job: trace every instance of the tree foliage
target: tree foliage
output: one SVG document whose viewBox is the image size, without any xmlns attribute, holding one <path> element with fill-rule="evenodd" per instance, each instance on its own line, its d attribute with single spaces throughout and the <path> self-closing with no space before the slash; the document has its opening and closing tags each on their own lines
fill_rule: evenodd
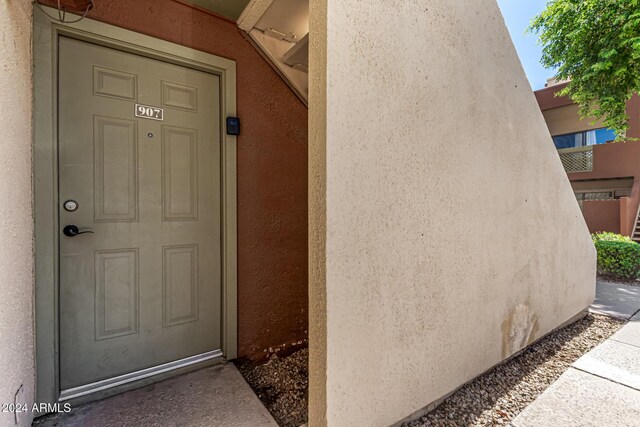
<svg viewBox="0 0 640 427">
<path fill-rule="evenodd" d="M 603 119 L 606 126 L 616 131 L 617 136 L 616 141 L 624 139 L 628 126 L 628 117 L 626 113 L 626 103 L 635 92 L 640 92 L 640 0 L 550 0 L 545 10 L 532 21 L 529 31 L 539 34 L 543 50 L 542 63 L 546 68 L 558 68 L 557 79 L 572 79 L 567 87 L 559 92 L 558 95 L 569 95 L 580 107 L 580 113 L 583 118 Z"/>
</svg>

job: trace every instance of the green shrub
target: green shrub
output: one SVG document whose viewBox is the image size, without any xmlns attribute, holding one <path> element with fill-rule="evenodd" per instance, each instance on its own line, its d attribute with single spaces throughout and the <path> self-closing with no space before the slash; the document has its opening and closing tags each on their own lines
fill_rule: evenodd
<svg viewBox="0 0 640 427">
<path fill-rule="evenodd" d="M 611 241 L 631 243 L 635 243 L 630 237 L 610 232 L 598 232 L 591 234 L 592 239 L 595 244 L 598 241 Z"/>
<path fill-rule="evenodd" d="M 595 246 L 597 251 L 597 264 L 598 272 L 602 274 L 609 275 L 615 278 L 624 279 L 636 279 L 640 272 L 640 244 L 620 241 L 614 241 L 600 240 L 595 242 Z"/>
</svg>

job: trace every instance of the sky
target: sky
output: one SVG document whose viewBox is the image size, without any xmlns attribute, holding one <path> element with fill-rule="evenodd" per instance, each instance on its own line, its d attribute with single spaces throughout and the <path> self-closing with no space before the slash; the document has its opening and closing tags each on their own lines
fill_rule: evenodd
<svg viewBox="0 0 640 427">
<path fill-rule="evenodd" d="M 533 17 L 544 10 L 547 0 L 497 0 L 519 56 L 533 90 L 544 88 L 547 78 L 554 76 L 553 70 L 546 69 L 540 64 L 541 52 L 541 47 L 537 43 L 537 36 L 534 34 L 524 33 Z"/>
</svg>

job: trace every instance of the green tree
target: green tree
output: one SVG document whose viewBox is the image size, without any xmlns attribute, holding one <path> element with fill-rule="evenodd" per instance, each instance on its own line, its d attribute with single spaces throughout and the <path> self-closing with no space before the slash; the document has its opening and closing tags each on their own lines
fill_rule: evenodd
<svg viewBox="0 0 640 427">
<path fill-rule="evenodd" d="M 626 103 L 634 93 L 640 92 L 640 0 L 550 0 L 542 13 L 533 19 L 529 31 L 539 35 L 543 50 L 541 62 L 546 68 L 558 68 L 557 79 L 572 79 L 567 87 L 559 92 L 558 95 L 569 95 L 580 107 L 580 113 L 583 118 L 603 119 L 606 126 L 616 131 L 617 141 L 625 139 L 625 134 L 628 128 L 628 117 L 626 113 Z"/>
</svg>

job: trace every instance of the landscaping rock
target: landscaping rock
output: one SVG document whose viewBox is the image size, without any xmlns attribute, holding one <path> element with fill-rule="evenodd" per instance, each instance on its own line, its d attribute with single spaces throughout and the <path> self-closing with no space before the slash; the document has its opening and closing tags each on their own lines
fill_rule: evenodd
<svg viewBox="0 0 640 427">
<path fill-rule="evenodd" d="M 591 314 L 582 319 L 549 335 L 527 349 L 520 355 L 500 365 L 461 388 L 447 399 L 433 411 L 415 421 L 404 424 L 408 427 L 457 426 L 485 426 L 508 425 L 526 406 L 532 402 L 580 357 L 615 333 L 626 322 L 619 320 Z"/>
<path fill-rule="evenodd" d="M 608 338 L 624 325 L 625 321 L 590 314 L 584 318 L 549 335 L 530 347 L 518 356 L 498 366 L 459 389 L 433 411 L 417 420 L 405 423 L 405 427 L 428 427 L 486 426 L 507 425 L 570 367 L 573 362 Z M 308 385 L 307 368 L 308 349 L 304 349 L 282 359 L 274 355 L 270 361 L 262 365 L 256 365 L 247 361 L 237 363 L 239 370 L 280 425 L 284 427 L 298 427 L 307 422 L 307 389 Z"/>
<path fill-rule="evenodd" d="M 236 362 L 237 367 L 263 403 L 281 427 L 298 427 L 307 422 L 308 364 L 308 349 L 302 349 L 286 357 L 279 358 L 276 354 L 272 354 L 269 361 L 265 364 L 257 365 L 247 360 Z"/>
</svg>

